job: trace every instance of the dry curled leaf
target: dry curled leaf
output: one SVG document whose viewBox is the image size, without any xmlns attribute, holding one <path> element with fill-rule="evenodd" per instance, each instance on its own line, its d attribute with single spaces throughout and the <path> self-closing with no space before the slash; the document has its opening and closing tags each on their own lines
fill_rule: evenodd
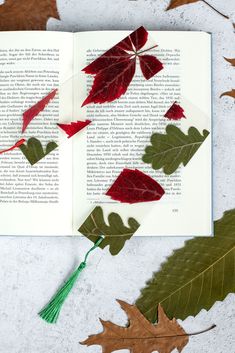
<svg viewBox="0 0 235 353">
<path fill-rule="evenodd" d="M 162 307 L 159 304 L 158 311 L 158 316 L 159 320 L 157 325 L 151 324 L 139 311 L 136 306 L 128 304 L 126 302 L 118 300 L 118 302 L 123 310 L 127 313 L 129 319 L 129 323 L 128 327 L 122 327 L 112 323 L 113 322 L 100 320 L 104 329 L 102 333 L 90 336 L 83 342 L 80 344 L 89 346 L 96 345 L 100 345 L 103 349 L 103 353 L 109 353 L 123 349 L 127 349 L 132 353 L 150 353 L 154 352 L 165 353 L 171 353 L 174 349 L 178 349 L 179 353 L 188 344 L 188 335 L 175 319 L 169 320 L 165 314 Z"/>
<path fill-rule="evenodd" d="M 227 58 L 225 57 L 223 58 L 233 66 L 235 67 L 235 57 L 234 59 L 232 58 Z"/>
<path fill-rule="evenodd" d="M 224 96 L 228 96 L 234 98 L 235 100 L 235 89 L 230 90 L 232 91 L 223 92 L 225 93 L 221 94 L 220 98 Z"/>
<path fill-rule="evenodd" d="M 193 3 L 200 1 L 201 0 L 171 0 L 171 1 L 168 7 L 167 6 L 167 10 L 173 9 L 180 6 Z"/>
<path fill-rule="evenodd" d="M 19 1 L 13 0 L 5 0 L 4 4 L 0 6 L 0 30 L 4 31 L 15 30 L 45 30 L 48 19 L 52 17 L 53 18 L 60 19 L 59 14 L 57 8 L 56 0 L 23 0 Z"/>
</svg>

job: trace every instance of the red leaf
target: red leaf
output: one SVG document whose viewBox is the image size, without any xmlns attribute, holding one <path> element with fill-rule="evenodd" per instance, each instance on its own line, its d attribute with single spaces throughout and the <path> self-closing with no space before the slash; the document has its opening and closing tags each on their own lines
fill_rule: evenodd
<svg viewBox="0 0 235 353">
<path fill-rule="evenodd" d="M 57 124 L 60 128 L 64 130 L 68 136 L 68 138 L 72 137 L 75 134 L 91 123 L 90 119 L 85 121 L 82 121 L 72 122 L 69 124 Z"/>
<path fill-rule="evenodd" d="M 0 154 L 2 154 L 9 151 L 14 150 L 14 149 L 19 147 L 20 146 L 27 140 L 23 139 L 19 140 L 19 141 L 15 143 L 16 144 L 11 147 L 7 149 L 0 151 Z"/>
<path fill-rule="evenodd" d="M 164 116 L 170 120 L 180 120 L 182 118 L 186 118 L 184 114 L 184 109 L 179 105 L 174 102 L 172 106 L 169 109 Z"/>
<path fill-rule="evenodd" d="M 156 74 L 163 69 L 163 66 L 161 62 L 155 57 L 151 55 L 141 55 L 140 57 L 139 55 L 140 66 L 143 74 L 146 79 L 148 80 L 154 76 Z"/>
<path fill-rule="evenodd" d="M 55 96 L 57 92 L 57 89 L 56 89 L 51 92 L 45 97 L 23 113 L 23 122 L 22 133 L 24 133 L 26 129 L 29 124 L 39 113 L 45 109 L 45 108 L 49 103 Z"/>
<path fill-rule="evenodd" d="M 114 200 L 126 203 L 133 203 L 155 201 L 161 199 L 165 192 L 163 188 L 153 179 L 149 176 L 138 170 L 124 169 L 109 190 L 107 191 L 106 195 L 110 196 Z"/>
<path fill-rule="evenodd" d="M 86 100 L 83 102 L 82 106 L 92 103 L 100 103 L 111 102 L 123 95 L 127 90 L 134 76 L 136 67 L 136 59 L 140 58 L 140 66 L 143 74 L 146 79 L 149 79 L 159 72 L 163 67 L 162 63 L 152 55 L 143 55 L 141 54 L 151 49 L 144 50 L 141 52 L 138 51 L 146 44 L 148 37 L 148 33 L 144 27 L 140 27 L 123 40 L 99 57 L 82 70 L 87 74 L 94 75 L 94 80 L 92 88 Z"/>
</svg>

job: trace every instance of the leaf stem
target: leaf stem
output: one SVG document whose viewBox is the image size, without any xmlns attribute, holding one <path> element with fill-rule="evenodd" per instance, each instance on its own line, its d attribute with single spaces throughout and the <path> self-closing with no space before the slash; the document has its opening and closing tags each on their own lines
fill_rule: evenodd
<svg viewBox="0 0 235 353">
<path fill-rule="evenodd" d="M 137 52 L 136 55 L 138 55 L 149 51 L 157 47 L 159 45 L 155 45 L 147 49 Z"/>
<path fill-rule="evenodd" d="M 174 335 L 164 335 L 160 336 L 142 337 L 127 337 L 124 339 L 129 340 L 144 340 L 148 339 L 150 340 L 159 339 L 170 338 L 183 337 L 194 336 L 205 333 L 215 328 L 216 326 L 214 323 L 212 326 L 204 330 L 194 333 L 189 333 Z M 109 338 L 112 340 L 123 340 L 123 338 Z"/>
<path fill-rule="evenodd" d="M 203 2 L 216 12 L 223 17 L 227 19 L 229 19 L 229 17 L 225 15 L 218 10 L 205 0 L 200 0 Z"/>
</svg>

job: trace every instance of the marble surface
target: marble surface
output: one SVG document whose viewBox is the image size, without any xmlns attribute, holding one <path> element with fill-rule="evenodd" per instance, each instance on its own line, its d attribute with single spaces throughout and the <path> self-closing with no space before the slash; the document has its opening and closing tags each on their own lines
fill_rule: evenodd
<svg viewBox="0 0 235 353">
<path fill-rule="evenodd" d="M 63 312 L 57 325 L 48 325 L 37 317 L 37 312 L 47 301 L 65 278 L 81 259 L 90 246 L 90 242 L 81 238 L 26 238 L 0 237 L 0 353 L 100 353 L 102 348 L 95 346 L 87 348 L 78 344 L 90 334 L 100 331 L 99 317 L 124 325 L 127 319 L 114 299 L 119 298 L 132 303 L 139 295 L 139 291 L 164 260 L 173 250 L 182 246 L 185 239 L 161 238 L 152 237 L 146 238 L 132 238 L 118 256 L 112 257 L 107 250 L 98 250 L 93 254 L 92 264 L 88 265 L 85 273 L 64 306 Z M 141 25 L 153 30 L 205 30 L 213 33 L 213 61 L 214 141 L 214 208 L 215 218 L 220 217 L 224 210 L 235 208 L 235 164 L 234 159 L 235 137 L 234 101 L 229 98 L 220 99 L 219 95 L 223 92 L 234 88 L 234 70 L 222 57 L 235 57 L 235 47 L 234 34 L 231 22 L 218 15 L 202 2 L 183 7 L 167 12 L 163 11 L 168 4 L 168 0 L 139 0 L 135 1 L 121 0 L 115 2 L 108 0 L 57 0 L 61 21 L 50 19 L 48 23 L 48 30 L 80 31 L 85 30 L 118 29 L 133 29 Z M 184 350 L 185 353 L 231 353 L 235 351 L 235 295 L 231 294 L 222 302 L 218 302 L 207 312 L 203 309 L 195 318 L 189 317 L 181 324 L 190 332 L 206 328 L 215 323 L 218 327 L 212 332 L 190 338 L 190 342 Z M 234 0 L 210 0 L 215 6 L 235 20 L 235 11 Z"/>
</svg>

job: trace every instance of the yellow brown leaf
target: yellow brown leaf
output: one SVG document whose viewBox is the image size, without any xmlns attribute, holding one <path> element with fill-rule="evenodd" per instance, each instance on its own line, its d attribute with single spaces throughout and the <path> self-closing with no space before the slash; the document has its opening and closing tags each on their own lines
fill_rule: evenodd
<svg viewBox="0 0 235 353">
<path fill-rule="evenodd" d="M 224 57 L 224 59 L 228 62 L 233 66 L 235 67 L 235 58 L 233 59 L 234 58 L 230 58 L 232 59 Z"/>
<path fill-rule="evenodd" d="M 159 304 L 158 311 L 158 323 L 155 325 L 149 322 L 139 311 L 136 306 L 127 303 L 123 301 L 117 300 L 121 307 L 126 313 L 128 315 L 129 323 L 128 327 L 121 327 L 109 321 L 105 321 L 101 320 L 101 324 L 103 325 L 103 331 L 102 333 L 90 336 L 83 342 L 81 344 L 89 346 L 96 345 L 100 345 L 103 349 L 103 353 L 109 353 L 123 349 L 128 349 L 132 353 L 151 353 L 156 351 L 160 353 L 171 353 L 174 349 L 178 349 L 179 353 L 188 344 L 188 335 L 175 319 L 169 320 L 165 314 L 163 309 Z"/>
<path fill-rule="evenodd" d="M 201 0 L 171 0 L 171 1 L 168 7 L 167 6 L 167 10 L 173 9 L 180 6 L 189 4 L 194 3 L 199 1 Z"/>
<path fill-rule="evenodd" d="M 235 100 L 235 89 L 230 90 L 232 91 L 223 92 L 225 93 L 221 94 L 220 98 L 224 96 L 228 96 L 234 98 Z"/>
<path fill-rule="evenodd" d="M 57 9 L 56 0 L 28 0 L 20 1 L 10 0 L 6 0 L 3 5 L 0 6 L 0 30 L 4 31 L 15 30 L 45 30 L 48 19 L 52 17 L 60 20 L 59 14 Z"/>
</svg>

